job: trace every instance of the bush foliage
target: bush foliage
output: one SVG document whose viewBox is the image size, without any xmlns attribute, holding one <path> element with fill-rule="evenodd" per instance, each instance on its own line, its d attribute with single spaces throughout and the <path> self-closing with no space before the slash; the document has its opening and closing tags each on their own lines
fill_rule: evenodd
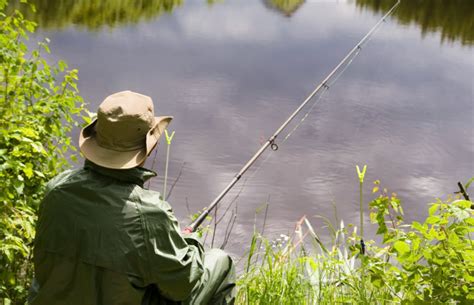
<svg viewBox="0 0 474 305">
<path fill-rule="evenodd" d="M 32 274 L 31 253 L 31 245 L 34 235 L 34 227 L 38 206 L 43 194 L 46 182 L 65 168 L 68 164 L 68 151 L 75 150 L 68 135 L 74 125 L 73 117 L 83 112 L 83 102 L 77 92 L 77 70 L 69 70 L 65 62 L 61 61 L 54 65 L 47 64 L 43 54 L 50 53 L 47 40 L 38 43 L 37 48 L 29 49 L 27 41 L 29 33 L 34 33 L 36 24 L 27 20 L 17 11 L 7 16 L 4 12 L 6 1 L 0 0 L 0 59 L 1 63 L 0 78 L 0 179 L 0 238 L 0 304 L 24 304 L 27 291 Z"/>
</svg>

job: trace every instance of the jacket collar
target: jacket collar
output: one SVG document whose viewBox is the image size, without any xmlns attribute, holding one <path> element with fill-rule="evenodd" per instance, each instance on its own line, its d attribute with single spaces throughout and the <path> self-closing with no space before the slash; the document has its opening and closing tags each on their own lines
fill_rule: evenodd
<svg viewBox="0 0 474 305">
<path fill-rule="evenodd" d="M 137 167 L 129 169 L 111 169 L 100 166 L 86 159 L 85 162 L 84 168 L 92 170 L 102 175 L 110 177 L 117 180 L 134 183 L 143 187 L 144 183 L 149 179 L 158 175 L 155 172 L 141 167 Z"/>
</svg>

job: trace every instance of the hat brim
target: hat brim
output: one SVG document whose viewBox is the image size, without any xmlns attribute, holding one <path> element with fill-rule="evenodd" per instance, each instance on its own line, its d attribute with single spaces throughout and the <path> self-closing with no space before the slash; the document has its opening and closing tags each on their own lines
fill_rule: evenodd
<svg viewBox="0 0 474 305">
<path fill-rule="evenodd" d="M 146 158 L 157 145 L 160 138 L 173 117 L 169 116 L 161 116 L 159 117 L 155 117 L 155 121 L 154 125 L 147 134 L 144 147 L 136 150 L 126 151 L 118 151 L 102 147 L 97 143 L 97 139 L 95 131 L 95 126 L 98 120 L 95 120 L 81 130 L 79 138 L 79 147 L 85 158 L 96 164 L 107 168 L 118 169 L 127 169 L 136 167 L 145 161 Z"/>
</svg>

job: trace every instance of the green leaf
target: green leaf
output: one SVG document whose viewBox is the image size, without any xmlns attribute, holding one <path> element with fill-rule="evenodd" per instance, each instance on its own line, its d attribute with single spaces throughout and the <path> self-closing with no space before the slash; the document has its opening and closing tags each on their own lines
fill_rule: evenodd
<svg viewBox="0 0 474 305">
<path fill-rule="evenodd" d="M 39 142 L 34 142 L 32 143 L 31 144 L 32 148 L 33 146 L 34 151 L 42 154 L 46 154 L 46 150 L 45 152 L 43 145 Z"/>
<path fill-rule="evenodd" d="M 16 179 L 13 183 L 13 186 L 16 191 L 19 195 L 23 195 L 24 185 L 23 181 L 17 180 Z"/>
<path fill-rule="evenodd" d="M 66 69 L 68 68 L 68 66 L 63 60 L 59 60 L 58 63 L 59 70 L 62 72 Z"/>
<path fill-rule="evenodd" d="M 398 253 L 403 256 L 404 254 L 409 252 L 410 250 L 410 245 L 403 241 L 398 240 L 400 241 L 396 241 L 393 246 L 394 246 L 395 250 L 397 250 Z"/>
<path fill-rule="evenodd" d="M 471 177 L 465 185 L 465 186 L 466 191 L 474 180 L 474 177 L 472 177 L 472 179 Z"/>
<path fill-rule="evenodd" d="M 429 209 L 429 214 L 430 216 L 435 214 L 439 207 L 439 204 L 433 204 Z"/>
<path fill-rule="evenodd" d="M 467 220 L 466 218 L 466 223 L 470 226 L 474 227 L 474 218 L 468 218 Z"/>
<path fill-rule="evenodd" d="M 440 217 L 438 216 L 430 216 L 426 219 L 426 223 L 429 224 L 436 224 L 440 222 Z"/>
<path fill-rule="evenodd" d="M 377 218 L 377 214 L 372 212 L 371 211 L 370 216 L 371 223 L 376 223 L 377 221 L 376 216 Z"/>
<path fill-rule="evenodd" d="M 470 208 L 472 204 L 472 202 L 467 200 L 458 200 L 454 202 L 455 205 L 461 208 L 467 209 L 471 209 Z"/>
<path fill-rule="evenodd" d="M 46 178 L 46 176 L 40 171 L 34 170 L 34 174 L 42 178 Z"/>
<path fill-rule="evenodd" d="M 426 230 L 419 222 L 413 221 L 412 226 L 412 228 L 420 232 L 425 232 Z"/>
<path fill-rule="evenodd" d="M 23 169 L 22 167 L 22 171 L 26 174 L 25 175 L 28 179 L 32 177 L 33 175 L 33 165 L 31 163 L 27 163 Z"/>
<path fill-rule="evenodd" d="M 412 247 L 414 252 L 416 252 L 418 249 L 420 245 L 421 241 L 419 238 L 415 238 L 413 239 L 412 240 Z"/>
<path fill-rule="evenodd" d="M 35 30 L 35 25 L 31 23 L 26 23 L 25 26 L 28 31 L 33 33 Z"/>
</svg>

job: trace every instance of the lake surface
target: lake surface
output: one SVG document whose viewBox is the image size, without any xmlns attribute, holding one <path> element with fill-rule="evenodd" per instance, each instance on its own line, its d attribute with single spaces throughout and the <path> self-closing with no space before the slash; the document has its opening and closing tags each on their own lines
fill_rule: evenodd
<svg viewBox="0 0 474 305">
<path fill-rule="evenodd" d="M 51 39 L 51 61 L 63 59 L 79 70 L 79 89 L 93 112 L 108 94 L 128 89 L 152 96 L 157 114 L 176 117 L 168 129 L 177 131 L 171 147 L 169 185 L 182 172 L 169 200 L 182 224 L 188 223 L 186 218 L 211 202 L 262 144 L 345 55 L 381 17 L 394 1 L 241 1 L 235 0 L 213 1 L 140 1 L 140 7 L 133 1 L 101 1 L 101 5 L 91 6 L 92 1 L 37 1 L 39 29 L 33 40 L 47 37 Z M 319 102 L 305 121 L 276 152 L 268 151 L 262 159 L 268 158 L 255 174 L 260 162 L 248 172 L 244 189 L 241 181 L 223 202 L 220 213 L 232 202 L 237 205 L 237 216 L 227 248 L 237 257 L 244 253 L 255 225 L 261 228 L 264 216 L 262 204 L 269 202 L 265 232 L 271 239 L 292 232 L 296 221 L 305 214 L 322 235 L 326 235 L 320 215 L 334 219 L 334 205 L 338 217 L 348 223 L 358 223 L 358 181 L 355 166 L 367 164 L 365 198 L 372 199 L 371 182 L 378 179 L 403 200 L 407 220 L 418 219 L 426 215 L 426 204 L 438 197 L 445 198 L 457 190 L 456 183 L 474 177 L 474 108 L 473 104 L 474 72 L 474 2 L 469 0 L 455 1 L 404 1 L 397 12 L 385 23 L 350 66 Z M 166 146 L 162 140 L 155 168 L 160 176 L 151 182 L 151 189 L 162 191 Z M 220 246 L 231 212 L 219 225 L 215 245 Z"/>
</svg>

